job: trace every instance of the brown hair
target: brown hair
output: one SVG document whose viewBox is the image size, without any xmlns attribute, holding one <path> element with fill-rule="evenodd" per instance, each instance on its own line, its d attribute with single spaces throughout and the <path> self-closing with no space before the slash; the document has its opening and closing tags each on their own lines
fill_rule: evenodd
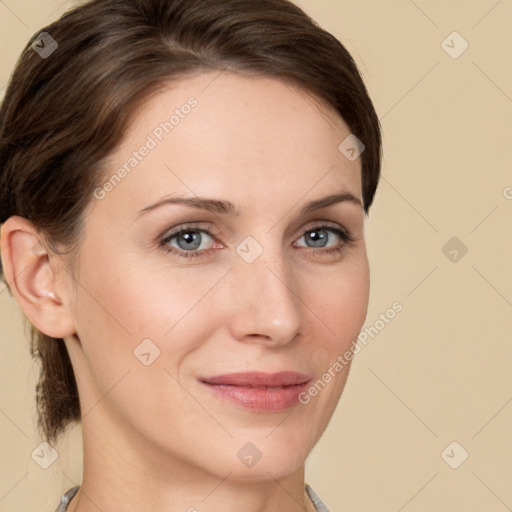
<svg viewBox="0 0 512 512">
<path fill-rule="evenodd" d="M 276 77 L 315 95 L 339 112 L 351 131 L 366 146 L 362 155 L 362 194 L 366 215 L 373 200 L 380 174 L 381 158 L 381 135 L 379 121 L 353 58 L 335 37 L 321 28 L 297 6 L 287 0 L 93 0 L 74 8 L 33 36 L 24 49 L 12 74 L 0 111 L 0 224 L 14 214 L 30 220 L 53 249 L 58 245 L 72 253 L 77 253 L 84 212 L 105 175 L 104 161 L 120 141 L 138 104 L 160 87 L 189 73 L 210 70 L 245 72 Z M 80 419 L 79 395 L 71 363 L 63 340 L 48 337 L 31 325 L 31 355 L 41 361 L 41 372 L 37 388 L 38 429 L 47 441 L 54 442 L 70 422 Z M 32 48 L 43 30 L 57 41 L 58 47 L 45 59 Z"/>
</svg>

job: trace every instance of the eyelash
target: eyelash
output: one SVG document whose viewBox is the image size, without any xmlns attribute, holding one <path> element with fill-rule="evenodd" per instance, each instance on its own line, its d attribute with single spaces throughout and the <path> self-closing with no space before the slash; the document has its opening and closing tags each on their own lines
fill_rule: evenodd
<svg viewBox="0 0 512 512">
<path fill-rule="evenodd" d="M 167 245 L 171 240 L 185 233 L 194 232 L 204 233 L 213 238 L 216 238 L 209 230 L 193 226 L 185 226 L 180 229 L 168 235 L 161 239 L 160 244 L 167 253 L 173 253 L 181 258 L 186 258 L 203 257 L 209 250 L 203 250 L 199 251 L 195 250 L 186 251 L 177 249 Z M 321 251 L 319 252 L 330 254 L 338 254 L 345 250 L 345 248 L 351 245 L 354 240 L 348 231 L 329 225 L 322 224 L 308 229 L 302 234 L 300 238 L 311 232 L 321 230 L 329 231 L 337 235 L 342 239 L 343 243 L 341 247 L 336 247 L 324 249 L 320 248 L 316 249 L 311 247 L 306 249 L 316 252 Z"/>
</svg>

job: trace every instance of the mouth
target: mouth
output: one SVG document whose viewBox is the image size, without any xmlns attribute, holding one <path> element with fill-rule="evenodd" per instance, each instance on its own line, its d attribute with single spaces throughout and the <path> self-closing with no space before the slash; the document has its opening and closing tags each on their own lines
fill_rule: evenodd
<svg viewBox="0 0 512 512">
<path fill-rule="evenodd" d="M 217 396 L 234 404 L 254 411 L 267 412 L 274 412 L 284 410 L 299 404 L 298 397 L 304 391 L 312 378 L 306 374 L 289 371 L 275 373 L 252 372 L 227 374 L 199 379 L 202 385 L 208 388 Z"/>
</svg>

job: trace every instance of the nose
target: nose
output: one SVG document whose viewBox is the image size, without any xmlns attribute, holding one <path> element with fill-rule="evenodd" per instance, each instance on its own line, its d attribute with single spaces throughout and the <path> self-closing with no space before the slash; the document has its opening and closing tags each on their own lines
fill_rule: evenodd
<svg viewBox="0 0 512 512">
<path fill-rule="evenodd" d="M 261 256 L 251 263 L 241 260 L 236 262 L 235 266 L 230 273 L 231 285 L 228 316 L 231 335 L 238 341 L 276 346 L 284 345 L 295 339 L 301 328 L 303 303 L 300 296 L 299 280 L 294 276 L 293 269 L 283 261 L 282 256 L 275 255 L 271 257 L 266 250 Z"/>
</svg>

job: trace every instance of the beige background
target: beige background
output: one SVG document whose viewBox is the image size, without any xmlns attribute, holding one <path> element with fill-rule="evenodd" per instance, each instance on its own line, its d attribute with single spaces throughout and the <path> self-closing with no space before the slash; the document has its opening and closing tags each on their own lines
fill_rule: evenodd
<svg viewBox="0 0 512 512">
<path fill-rule="evenodd" d="M 351 1 L 301 0 L 296 2 L 342 41 L 358 61 L 382 123 L 384 135 L 384 173 L 366 229 L 372 273 L 372 291 L 366 326 L 372 326 L 394 301 L 402 302 L 404 310 L 380 331 L 356 357 L 345 392 L 330 425 L 308 460 L 307 480 L 334 512 L 500 512 L 512 509 L 512 335 L 512 198 L 512 143 L 512 1 Z M 35 377 L 18 305 L 3 290 L 0 294 L 1 350 L 0 427 L 1 431 L 0 512 L 53 511 L 62 492 L 81 481 L 81 441 L 79 428 L 74 428 L 65 442 L 56 447 L 60 458 L 45 471 L 30 457 L 40 441 L 35 433 L 33 412 Z M 73 2 L 5 0 L 0 1 L 0 89 L 6 84 L 17 57 L 30 36 L 65 10 Z M 454 262 L 441 250 L 453 236 L 469 249 Z M 462 48 L 460 36 L 452 36 L 442 43 L 454 30 L 470 45 L 457 59 L 448 55 L 443 46 L 453 53 Z M 459 462 L 463 449 L 470 455 L 457 470 L 446 464 Z M 442 458 L 442 453 L 454 440 L 459 444 Z"/>
</svg>

